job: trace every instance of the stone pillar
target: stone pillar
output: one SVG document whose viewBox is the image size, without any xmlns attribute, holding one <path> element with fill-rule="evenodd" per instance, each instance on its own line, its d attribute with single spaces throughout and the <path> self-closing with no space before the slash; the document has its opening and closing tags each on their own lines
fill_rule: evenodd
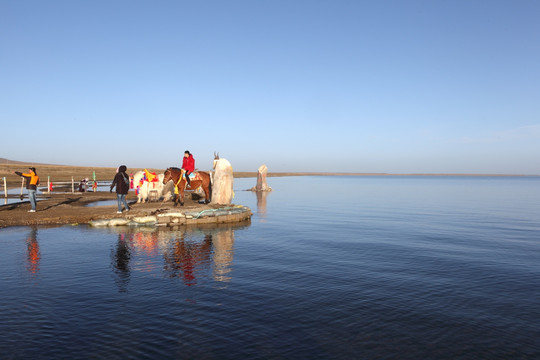
<svg viewBox="0 0 540 360">
<path fill-rule="evenodd" d="M 234 178 L 233 180 L 233 171 L 232 166 L 228 160 L 224 159 L 215 160 L 215 164 L 212 187 L 212 198 L 211 203 L 214 204 L 226 205 L 230 205 L 234 196 L 233 187 Z"/>
<path fill-rule="evenodd" d="M 267 184 L 267 180 L 266 182 L 268 167 L 264 164 L 259 167 L 257 175 L 257 183 L 255 187 L 251 188 L 252 191 L 258 191 L 256 192 L 263 191 L 272 191 L 272 190 Z"/>
</svg>

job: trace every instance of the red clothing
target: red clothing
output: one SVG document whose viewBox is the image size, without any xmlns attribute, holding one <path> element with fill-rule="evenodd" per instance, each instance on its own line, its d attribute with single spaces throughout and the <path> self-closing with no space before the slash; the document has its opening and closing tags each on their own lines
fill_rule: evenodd
<svg viewBox="0 0 540 360">
<path fill-rule="evenodd" d="M 191 153 L 188 157 L 184 157 L 183 160 L 182 168 L 186 170 L 186 171 L 193 172 L 195 169 L 195 162 L 194 158 L 192 154 Z"/>
</svg>

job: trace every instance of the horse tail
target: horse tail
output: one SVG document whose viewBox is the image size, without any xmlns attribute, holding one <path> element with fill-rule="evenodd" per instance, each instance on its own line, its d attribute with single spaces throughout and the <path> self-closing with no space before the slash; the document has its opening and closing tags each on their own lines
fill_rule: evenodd
<svg viewBox="0 0 540 360">
<path fill-rule="evenodd" d="M 210 197 L 209 202 L 213 201 L 212 200 L 211 198 L 212 196 L 212 178 L 210 174 L 209 175 L 209 183 L 208 187 L 209 191 L 209 199 Z"/>
</svg>

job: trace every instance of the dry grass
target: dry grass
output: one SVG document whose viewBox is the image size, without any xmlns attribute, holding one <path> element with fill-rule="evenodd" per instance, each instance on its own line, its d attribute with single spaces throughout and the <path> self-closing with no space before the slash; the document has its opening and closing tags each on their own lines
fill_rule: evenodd
<svg viewBox="0 0 540 360">
<path fill-rule="evenodd" d="M 51 182 L 71 182 L 72 177 L 77 184 L 81 179 L 86 178 L 92 179 L 94 170 L 98 181 L 112 181 L 116 173 L 117 168 L 103 167 L 84 167 L 74 166 L 52 165 L 36 164 L 36 165 L 20 163 L 21 164 L 0 164 L 0 182 L 5 176 L 8 187 L 16 187 L 21 185 L 21 178 L 13 173 L 14 171 L 27 172 L 30 165 L 36 167 L 36 171 L 40 178 L 42 186 L 46 184 L 48 176 Z M 257 173 L 244 172 L 234 173 L 234 177 L 254 177 Z M 163 173 L 165 169 L 159 169 L 147 168 L 150 172 Z M 128 168 L 128 173 L 134 173 L 145 168 Z M 1 182 L 0 187 L 4 187 Z"/>
<path fill-rule="evenodd" d="M 83 167 L 71 166 L 49 165 L 35 165 L 37 174 L 40 178 L 42 186 L 43 184 L 44 186 L 49 176 L 51 182 L 71 182 L 72 176 L 77 184 L 81 179 L 86 178 L 92 179 L 94 170 L 95 171 L 97 181 L 112 181 L 116 173 L 116 168 L 100 167 Z M 19 176 L 13 174 L 14 171 L 27 172 L 29 164 L 25 165 L 20 164 L 14 165 L 10 165 L 0 164 L 0 177 L 6 177 L 8 186 L 19 186 L 21 181 Z M 147 169 L 152 172 L 161 172 L 164 170 L 154 169 Z M 142 169 L 129 169 L 129 172 L 135 172 Z"/>
<path fill-rule="evenodd" d="M 34 166 L 40 178 L 43 186 L 48 176 L 52 182 L 71 182 L 72 176 L 77 184 L 81 179 L 86 178 L 92 179 L 93 171 L 95 171 L 97 181 L 112 181 L 116 172 L 116 168 L 104 167 L 84 167 L 74 166 L 54 165 L 36 164 L 36 165 L 20 163 L 21 164 L 0 164 L 0 178 L 6 177 L 7 181 L 9 187 L 13 187 L 20 186 L 21 181 L 19 176 L 12 173 L 15 171 L 27 172 L 29 166 Z M 293 172 L 269 172 L 267 176 L 270 177 L 296 176 L 315 176 L 338 175 L 377 175 L 375 174 L 330 173 L 314 172 L 297 173 Z M 234 172 L 234 177 L 239 178 L 256 177 L 258 172 Z M 150 172 L 163 173 L 165 169 L 161 169 L 147 168 Z M 128 168 L 128 173 L 134 173 L 145 168 Z"/>
<path fill-rule="evenodd" d="M 52 182 L 71 182 L 72 177 L 77 184 L 83 178 L 92 179 L 93 171 L 95 171 L 97 181 L 112 181 L 116 172 L 116 168 L 106 167 L 91 167 L 73 166 L 55 165 L 20 163 L 14 164 L 13 163 L 5 164 L 0 163 L 0 182 L 4 176 L 9 187 L 15 187 L 20 186 L 21 182 L 20 177 L 12 173 L 15 171 L 27 172 L 29 166 L 35 166 L 42 183 L 44 186 L 49 176 Z M 395 174 L 373 173 L 335 173 L 313 172 L 305 172 L 301 173 L 295 172 L 269 172 L 267 177 L 298 176 L 327 176 L 331 175 L 348 176 L 371 176 L 414 175 L 446 176 L 450 175 L 468 175 L 466 174 Z M 258 176 L 256 172 L 235 172 L 234 176 L 238 178 L 254 177 Z M 147 168 L 150 172 L 163 173 L 164 169 Z M 128 168 L 128 173 L 133 173 L 137 171 L 144 170 L 143 168 Z M 477 177 L 483 175 L 473 175 Z M 4 187 L 1 183 L 0 187 Z"/>
</svg>

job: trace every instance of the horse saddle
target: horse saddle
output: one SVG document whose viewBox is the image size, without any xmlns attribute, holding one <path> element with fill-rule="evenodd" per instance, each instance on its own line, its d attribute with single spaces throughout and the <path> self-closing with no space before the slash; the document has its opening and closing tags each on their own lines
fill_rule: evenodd
<svg viewBox="0 0 540 360">
<path fill-rule="evenodd" d="M 189 177 L 190 181 L 197 180 L 201 180 L 201 178 L 198 172 L 193 172 L 189 174 Z"/>
<path fill-rule="evenodd" d="M 142 178 L 141 177 L 141 182 L 143 181 L 154 182 L 158 182 L 159 180 L 158 175 L 154 172 L 150 173 L 147 169 L 144 169 L 144 174 Z"/>
</svg>

